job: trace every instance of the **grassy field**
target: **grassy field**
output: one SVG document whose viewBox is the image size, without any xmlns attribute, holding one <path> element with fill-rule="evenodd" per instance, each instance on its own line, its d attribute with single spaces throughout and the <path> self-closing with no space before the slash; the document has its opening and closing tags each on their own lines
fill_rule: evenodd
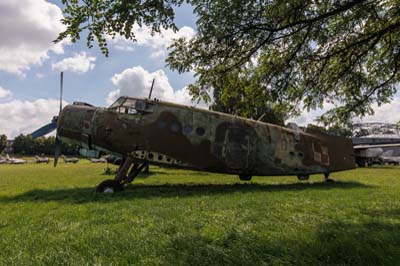
<svg viewBox="0 0 400 266">
<path fill-rule="evenodd" d="M 361 169 L 335 174 L 331 177 L 338 181 L 333 184 L 322 183 L 322 176 L 313 176 L 309 182 L 299 183 L 295 177 L 256 177 L 249 183 L 239 181 L 238 177 L 177 170 L 169 170 L 153 167 L 150 175 L 140 177 L 122 193 L 110 195 L 95 194 L 94 188 L 101 181 L 110 177 L 102 174 L 104 166 L 83 161 L 76 165 L 61 164 L 55 169 L 50 165 L 0 165 L 0 265 L 400 265 L 400 168 L 388 167 Z"/>
</svg>

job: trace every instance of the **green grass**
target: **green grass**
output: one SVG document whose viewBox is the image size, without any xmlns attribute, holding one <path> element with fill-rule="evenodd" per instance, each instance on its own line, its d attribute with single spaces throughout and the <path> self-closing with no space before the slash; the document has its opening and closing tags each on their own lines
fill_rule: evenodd
<svg viewBox="0 0 400 266">
<path fill-rule="evenodd" d="M 400 265 L 400 168 L 386 167 L 354 170 L 331 175 L 337 182 L 333 184 L 322 183 L 322 176 L 313 176 L 309 182 L 299 183 L 295 177 L 255 177 L 250 183 L 242 182 L 235 176 L 221 175 L 178 170 L 170 170 L 153 167 L 150 175 L 140 177 L 122 193 L 111 195 L 95 194 L 94 189 L 99 182 L 112 176 L 102 175 L 105 165 L 93 164 L 83 161 L 76 165 L 61 164 L 55 169 L 50 165 L 0 165 L 0 265 Z"/>
</svg>

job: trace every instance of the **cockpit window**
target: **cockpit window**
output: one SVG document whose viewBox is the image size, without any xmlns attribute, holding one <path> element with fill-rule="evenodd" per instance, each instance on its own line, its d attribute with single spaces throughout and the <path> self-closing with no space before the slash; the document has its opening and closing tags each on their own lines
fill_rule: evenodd
<svg viewBox="0 0 400 266">
<path fill-rule="evenodd" d="M 154 104 L 141 99 L 123 98 L 121 97 L 114 103 L 109 107 L 110 110 L 114 110 L 120 113 L 131 114 L 145 114 L 152 113 L 154 110 Z"/>
<path fill-rule="evenodd" d="M 122 105 L 126 99 L 126 98 L 121 97 L 117 99 L 109 108 L 110 109 L 116 109 Z"/>
<path fill-rule="evenodd" d="M 123 104 L 123 106 L 128 107 L 135 108 L 137 104 L 137 100 L 133 99 L 126 99 L 126 100 Z"/>
</svg>

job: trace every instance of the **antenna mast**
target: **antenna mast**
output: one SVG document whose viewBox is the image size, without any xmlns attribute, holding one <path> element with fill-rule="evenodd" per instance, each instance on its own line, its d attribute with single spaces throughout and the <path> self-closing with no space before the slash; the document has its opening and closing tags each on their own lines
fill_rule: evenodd
<svg viewBox="0 0 400 266">
<path fill-rule="evenodd" d="M 61 72 L 60 77 L 60 113 L 62 110 L 62 101 L 63 85 L 63 72 Z"/>
<path fill-rule="evenodd" d="M 151 99 L 151 95 L 153 90 L 153 87 L 155 82 L 155 78 L 153 78 L 153 79 L 150 91 L 148 98 L 149 99 Z"/>
</svg>

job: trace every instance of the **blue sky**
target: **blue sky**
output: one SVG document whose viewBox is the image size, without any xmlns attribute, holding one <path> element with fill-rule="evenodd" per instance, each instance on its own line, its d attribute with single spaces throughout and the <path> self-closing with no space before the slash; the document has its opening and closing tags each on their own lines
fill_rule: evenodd
<svg viewBox="0 0 400 266">
<path fill-rule="evenodd" d="M 82 40 L 77 43 L 65 46 L 63 54 L 56 54 L 49 51 L 49 59 L 43 61 L 42 65 L 32 64 L 30 70 L 25 72 L 25 77 L 21 78 L 12 73 L 0 71 L 0 86 L 12 91 L 14 98 L 25 100 L 33 100 L 39 98 L 57 98 L 59 91 L 59 71 L 52 69 L 52 64 L 66 58 L 71 57 L 76 53 L 84 51 L 89 55 L 96 58 L 95 65 L 93 69 L 84 73 L 77 73 L 66 70 L 64 74 L 64 99 L 69 102 L 77 100 L 89 102 L 98 105 L 106 105 L 106 98 L 113 86 L 110 79 L 114 74 L 119 73 L 127 68 L 140 65 L 145 69 L 151 72 L 161 69 L 165 71 L 173 88 L 182 88 L 193 80 L 192 74 L 179 74 L 170 70 L 166 67 L 163 58 L 158 58 L 154 59 L 150 58 L 151 50 L 147 47 L 135 47 L 135 51 L 131 52 L 122 51 L 115 49 L 110 44 L 110 56 L 106 57 L 101 54 L 96 44 L 90 49 L 86 48 L 85 35 L 83 35 Z M 176 23 L 178 27 L 188 26 L 195 29 L 195 19 L 190 6 L 185 5 L 176 9 Z M 62 8 L 60 1 L 48 1 L 53 3 Z M 39 78 L 37 75 L 44 76 Z"/>
<path fill-rule="evenodd" d="M 124 94 L 142 96 L 148 92 L 152 78 L 156 77 L 155 96 L 167 100 L 190 104 L 189 96 L 185 91 L 184 87 L 194 80 L 192 73 L 180 74 L 169 69 L 165 66 L 166 48 L 173 38 L 180 37 L 192 37 L 195 33 L 195 18 L 190 6 L 184 5 L 176 9 L 176 24 L 180 30 L 176 33 L 164 30 L 161 36 L 151 37 L 147 29 L 138 30 L 138 44 L 118 38 L 109 43 L 110 54 L 107 58 L 101 53 L 96 44 L 90 49 L 86 47 L 85 35 L 81 36 L 82 40 L 76 43 L 64 43 L 54 46 L 51 41 L 55 39 L 63 27 L 59 20 L 62 18 L 62 5 L 60 1 L 30 0 L 1 0 L 0 5 L 0 35 L 9 37 L 0 41 L 0 134 L 4 133 L 12 138 L 21 133 L 26 134 L 50 120 L 57 112 L 57 100 L 59 96 L 59 82 L 60 70 L 64 70 L 64 100 L 69 103 L 76 101 L 83 101 L 100 106 L 106 106 L 119 95 Z"/>
<path fill-rule="evenodd" d="M 64 100 L 69 103 L 76 101 L 83 101 L 100 106 L 106 106 L 120 95 L 146 96 L 153 78 L 157 78 L 153 95 L 160 99 L 191 105 L 190 97 L 184 87 L 194 81 L 193 73 L 179 74 L 165 67 L 166 48 L 173 38 L 181 37 L 192 38 L 196 32 L 195 18 L 190 6 L 185 5 L 176 9 L 176 23 L 180 31 L 175 33 L 170 30 L 163 30 L 162 35 L 151 37 L 146 28 L 142 29 L 136 28 L 138 42 L 135 44 L 122 38 L 118 38 L 109 42 L 110 56 L 106 57 L 100 53 L 96 43 L 91 50 L 86 47 L 85 34 L 80 42 L 73 44 L 65 42 L 54 45 L 52 41 L 64 27 L 60 22 L 62 5 L 58 0 L 0 0 L 0 7 L 0 76 L 0 133 L 12 138 L 21 133 L 27 134 L 49 121 L 58 113 L 59 77 L 60 70 L 64 70 Z M 392 103 L 376 109 L 376 115 L 365 120 L 374 121 L 397 122 L 400 118 L 397 111 L 400 107 L 400 98 L 396 97 Z M 309 123 L 325 110 L 316 110 L 292 120 L 303 125 Z"/>
</svg>

